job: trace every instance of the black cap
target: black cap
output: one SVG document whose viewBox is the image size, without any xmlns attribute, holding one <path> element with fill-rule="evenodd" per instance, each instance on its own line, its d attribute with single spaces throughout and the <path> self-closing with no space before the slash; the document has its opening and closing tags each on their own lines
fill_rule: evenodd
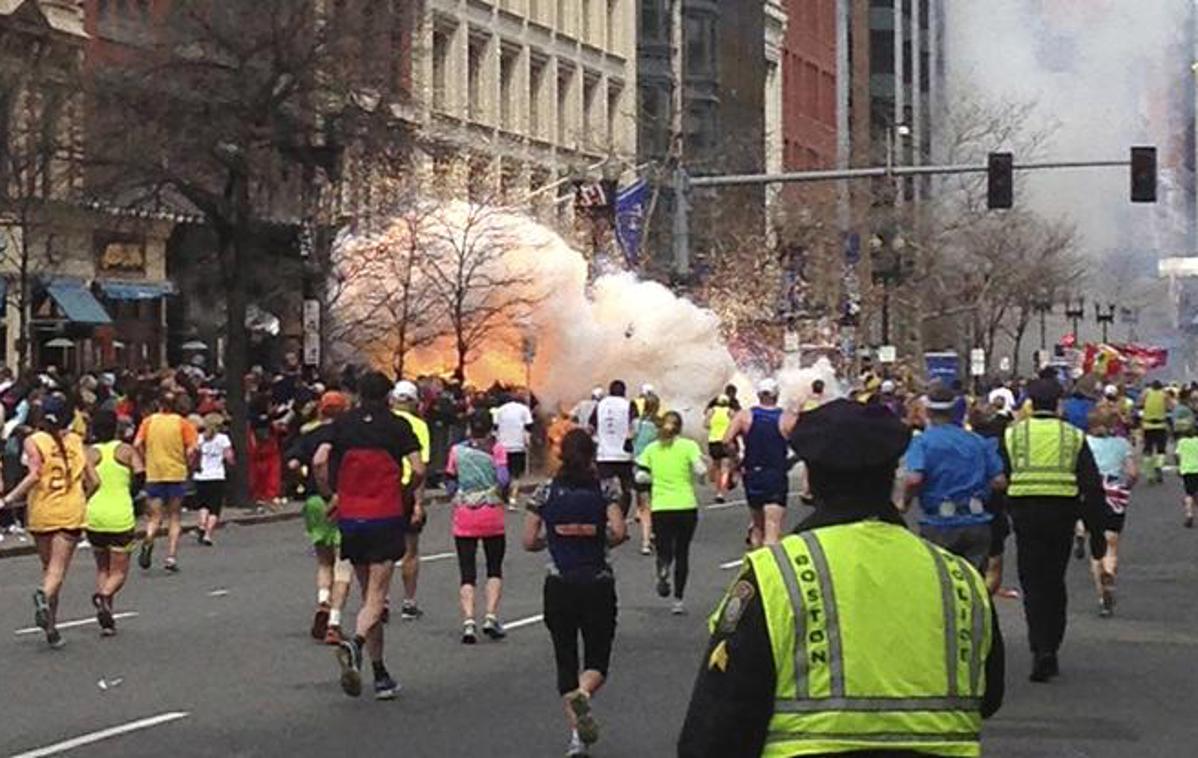
<svg viewBox="0 0 1198 758">
<path fill-rule="evenodd" d="M 1027 395 L 1032 401 L 1034 405 L 1043 406 L 1055 405 L 1060 399 L 1063 393 L 1060 383 L 1055 380 L 1042 378 L 1032 381 L 1027 388 Z"/>
<path fill-rule="evenodd" d="M 841 399 L 826 404 L 802 416 L 790 438 L 790 445 L 800 459 L 810 466 L 843 471 L 852 471 L 894 465 L 906 450 L 910 439 L 910 430 L 883 405 L 863 405 L 853 401 Z"/>
<path fill-rule="evenodd" d="M 938 411 L 951 411 L 956 405 L 959 397 L 950 389 L 942 385 L 937 385 L 928 393 L 927 400 L 927 406 L 929 410 Z"/>
</svg>

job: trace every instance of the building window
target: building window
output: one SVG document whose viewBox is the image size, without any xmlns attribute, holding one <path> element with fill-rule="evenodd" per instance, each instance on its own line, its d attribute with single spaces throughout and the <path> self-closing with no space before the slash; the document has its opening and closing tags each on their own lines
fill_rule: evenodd
<svg viewBox="0 0 1198 758">
<path fill-rule="evenodd" d="M 544 126 L 543 107 L 545 91 L 546 60 L 534 58 L 530 60 L 529 93 L 529 134 L 535 138 L 544 138 Z"/>
<path fill-rule="evenodd" d="M 470 120 L 478 122 L 483 120 L 484 98 L 482 90 L 483 69 L 485 58 L 487 43 L 485 38 L 471 36 L 468 43 L 468 80 L 467 84 L 468 94 L 468 116 Z"/>
<path fill-rule="evenodd" d="M 712 16 L 704 15 L 702 16 L 688 16 L 685 20 L 686 68 L 688 76 L 710 76 L 716 74 L 716 19 Z"/>
<path fill-rule="evenodd" d="M 687 148 L 700 153 L 717 145 L 717 129 L 715 104 L 707 101 L 699 101 L 691 104 L 687 110 L 686 128 L 687 132 Z"/>
<path fill-rule="evenodd" d="M 609 86 L 607 102 L 607 125 L 606 134 L 609 148 L 614 150 L 617 146 L 618 141 L 619 123 L 622 94 L 622 87 L 615 84 Z"/>
<path fill-rule="evenodd" d="M 663 6 L 664 0 L 641 0 L 640 23 L 640 35 L 642 41 L 657 41 L 664 40 L 666 36 L 664 29 L 665 23 L 665 10 Z"/>
<path fill-rule="evenodd" d="M 651 157 L 661 157 L 667 154 L 668 146 L 669 85 L 665 84 L 642 84 L 639 88 L 640 107 L 638 115 L 639 139 L 641 150 Z"/>
<path fill-rule="evenodd" d="M 449 59 L 451 44 L 450 31 L 439 29 L 434 31 L 433 38 L 433 83 L 433 91 L 432 96 L 434 109 L 443 112 L 447 110 L 448 79 Z"/>
<path fill-rule="evenodd" d="M 515 117 L 515 93 L 517 69 L 520 54 L 519 50 L 509 47 L 504 47 L 501 53 L 500 70 L 501 83 L 500 122 L 502 128 L 513 132 L 518 128 Z"/>
<path fill-rule="evenodd" d="M 566 145 L 570 132 L 570 105 L 574 75 L 573 69 L 559 65 L 557 100 L 557 140 L 559 145 Z"/>
<path fill-rule="evenodd" d="M 595 127 L 597 119 L 598 95 L 600 82 L 597 75 L 586 74 L 584 82 L 583 96 L 584 104 L 584 111 L 582 129 L 582 140 L 585 145 L 592 147 L 599 147 L 599 142 Z"/>
</svg>

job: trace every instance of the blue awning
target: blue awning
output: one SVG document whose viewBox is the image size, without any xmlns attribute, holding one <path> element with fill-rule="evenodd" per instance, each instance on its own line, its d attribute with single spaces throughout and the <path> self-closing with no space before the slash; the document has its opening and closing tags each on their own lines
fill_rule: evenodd
<svg viewBox="0 0 1198 758">
<path fill-rule="evenodd" d="M 130 301 L 158 299 L 175 293 L 172 281 L 114 281 L 110 280 L 97 282 L 104 297 L 114 300 Z"/>
<path fill-rule="evenodd" d="M 46 291 L 58 306 L 68 321 L 85 324 L 111 324 L 112 320 L 100 303 L 82 283 L 68 280 L 56 280 L 46 285 Z"/>
</svg>

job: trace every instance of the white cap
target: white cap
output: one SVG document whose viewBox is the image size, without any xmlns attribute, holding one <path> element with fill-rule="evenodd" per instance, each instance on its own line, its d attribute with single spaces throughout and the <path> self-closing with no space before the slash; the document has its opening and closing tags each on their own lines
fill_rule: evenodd
<svg viewBox="0 0 1198 758">
<path fill-rule="evenodd" d="M 880 388 L 883 394 L 889 394 L 894 393 L 896 389 L 896 385 L 893 381 L 888 379 L 883 381 Z"/>
<path fill-rule="evenodd" d="M 1118 396 L 1119 391 L 1117 386 L 1113 384 L 1107 384 L 1104 389 L 1104 394 L 1106 397 L 1113 398 Z"/>
<path fill-rule="evenodd" d="M 591 395 L 592 399 L 597 400 L 601 399 L 604 395 L 604 390 L 600 387 L 596 387 L 592 390 Z"/>
<path fill-rule="evenodd" d="M 391 399 L 397 402 L 407 400 L 417 400 L 419 397 L 419 391 L 415 384 L 407 380 L 403 380 L 396 383 L 391 393 Z"/>
<path fill-rule="evenodd" d="M 779 395 L 779 387 L 777 382 L 771 378 L 767 378 L 760 381 L 757 386 L 757 395 L 768 395 L 777 398 Z"/>
<path fill-rule="evenodd" d="M 651 384 L 647 383 L 642 385 L 641 390 L 641 395 L 649 395 L 655 393 L 655 387 Z"/>
</svg>

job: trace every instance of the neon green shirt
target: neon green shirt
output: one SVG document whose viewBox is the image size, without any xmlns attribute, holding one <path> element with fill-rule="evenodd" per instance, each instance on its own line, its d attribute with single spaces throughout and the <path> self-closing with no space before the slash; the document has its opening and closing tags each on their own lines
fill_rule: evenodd
<svg viewBox="0 0 1198 758">
<path fill-rule="evenodd" d="M 673 511 L 698 509 L 698 502 L 693 483 L 695 475 L 694 466 L 703 460 L 699 446 L 692 440 L 685 438 L 675 438 L 671 444 L 665 445 L 659 440 L 652 442 L 642 453 L 636 464 L 648 470 L 652 476 L 651 497 L 651 511 Z"/>
<path fill-rule="evenodd" d="M 417 416 L 409 412 L 401 410 L 394 410 L 393 414 L 408 421 L 420 445 L 420 460 L 427 465 L 430 461 L 430 433 L 427 423 Z M 406 459 L 403 463 L 403 475 L 402 482 L 405 486 L 411 482 L 412 474 L 410 465 Z"/>
<path fill-rule="evenodd" d="M 1179 473 L 1183 475 L 1188 474 L 1198 474 L 1198 437 L 1185 437 L 1177 442 L 1176 450 L 1179 460 Z"/>
</svg>

